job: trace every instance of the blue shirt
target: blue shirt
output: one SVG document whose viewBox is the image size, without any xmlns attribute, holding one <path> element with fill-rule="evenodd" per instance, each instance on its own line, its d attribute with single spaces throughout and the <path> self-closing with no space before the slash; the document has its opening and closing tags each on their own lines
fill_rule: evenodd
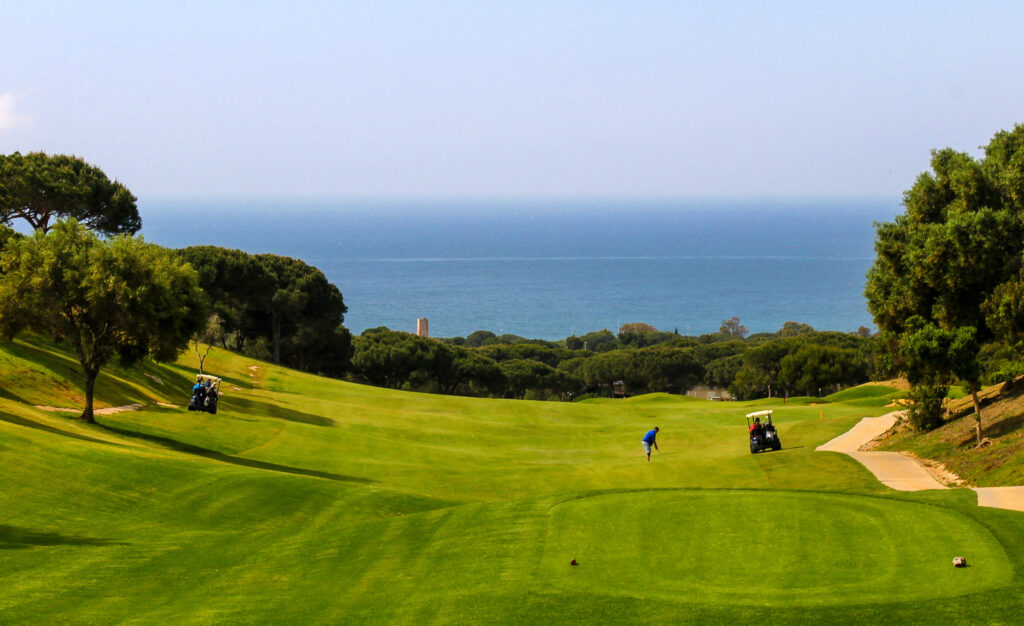
<svg viewBox="0 0 1024 626">
<path fill-rule="evenodd" d="M 651 430 L 647 432 L 642 441 L 649 443 L 654 443 L 656 438 L 656 434 L 657 434 L 655 430 Z"/>
</svg>

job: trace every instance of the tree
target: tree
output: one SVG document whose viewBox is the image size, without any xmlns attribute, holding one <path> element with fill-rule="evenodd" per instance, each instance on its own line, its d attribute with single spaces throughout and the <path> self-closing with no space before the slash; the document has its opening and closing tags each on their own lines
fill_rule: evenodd
<svg viewBox="0 0 1024 626">
<path fill-rule="evenodd" d="M 565 347 L 571 350 L 577 350 L 581 349 L 588 350 L 595 352 L 604 352 L 616 349 L 618 346 L 617 337 L 607 329 L 592 332 L 582 336 L 571 336 L 565 340 Z"/>
<path fill-rule="evenodd" d="M 975 328 L 961 327 L 954 329 L 943 329 L 917 315 L 907 320 L 908 329 L 900 345 L 900 358 L 909 380 L 914 387 L 912 397 L 917 401 L 911 412 L 911 420 L 919 429 L 928 430 L 941 424 L 941 400 L 945 395 L 948 385 L 955 379 L 959 379 L 971 392 L 975 410 L 977 440 L 981 440 L 981 410 L 977 392 L 979 387 L 980 371 L 978 356 L 980 349 L 977 343 Z M 940 399 L 939 403 L 934 402 L 936 397 Z"/>
<path fill-rule="evenodd" d="M 649 324 L 640 322 L 623 324 L 619 329 L 619 334 L 628 333 L 657 333 L 662 331 Z"/>
<path fill-rule="evenodd" d="M 172 360 L 187 347 L 191 335 L 206 322 L 207 305 L 194 271 L 171 252 L 135 237 L 124 235 L 103 241 L 74 219 L 57 222 L 48 234 L 39 228 L 33 236 L 12 241 L 0 256 L 0 331 L 8 338 L 27 328 L 42 331 L 69 342 L 75 350 L 85 378 L 85 406 L 80 419 L 94 423 L 93 404 L 95 383 L 100 370 L 116 353 L 128 365 L 148 355 L 158 360 Z"/>
<path fill-rule="evenodd" d="M 0 224 L 0 253 L 6 247 L 8 242 L 13 239 L 21 238 L 23 236 L 6 225 Z"/>
<path fill-rule="evenodd" d="M 1021 318 L 1014 311 L 1019 294 L 1014 284 L 1020 282 L 1024 245 L 1024 126 L 1018 125 L 1011 131 L 997 133 L 985 149 L 985 157 L 979 161 L 967 154 L 947 149 L 932 152 L 932 172 L 922 173 L 904 196 L 905 213 L 896 217 L 894 222 L 876 225 L 876 259 L 868 274 L 866 292 L 869 308 L 897 361 L 905 368 L 918 367 L 908 358 L 917 354 L 913 336 L 929 323 L 942 330 L 975 338 L 965 346 L 979 346 L 998 335 L 1012 337 Z M 978 357 L 970 358 L 962 354 L 957 366 L 972 380 L 965 380 L 974 400 L 980 441 L 980 404 L 977 400 L 978 378 L 971 371 Z"/>
<path fill-rule="evenodd" d="M 201 287 L 210 295 L 213 311 L 223 320 L 226 336 L 233 336 L 234 348 L 252 355 L 265 355 L 275 362 L 299 369 L 337 376 L 346 372 L 352 355 L 351 334 L 341 325 L 347 308 L 337 287 L 330 283 L 321 271 L 297 259 L 274 255 L 250 255 L 241 251 L 208 246 L 183 249 L 178 253 L 197 270 Z"/>
<path fill-rule="evenodd" d="M 810 343 L 781 359 L 780 380 L 789 388 L 807 395 L 817 395 L 822 388 L 856 383 L 866 378 L 866 369 L 859 359 L 856 350 Z"/>
<path fill-rule="evenodd" d="M 677 338 L 677 333 L 663 332 L 648 324 L 640 322 L 636 322 L 622 325 L 619 329 L 619 332 L 617 337 L 620 347 L 631 347 L 642 348 L 666 342 Z"/>
<path fill-rule="evenodd" d="M 632 356 L 633 370 L 627 378 L 628 383 L 651 392 L 684 393 L 701 381 L 705 373 L 704 367 L 694 358 L 690 350 L 686 349 L 656 346 L 635 351 Z"/>
<path fill-rule="evenodd" d="M 709 362 L 705 367 L 705 372 L 704 383 L 712 387 L 723 388 L 727 389 L 731 387 L 739 371 L 743 365 L 743 354 L 737 354 L 731 356 L 723 357 Z"/>
<path fill-rule="evenodd" d="M 745 353 L 744 364 L 744 369 L 749 368 L 760 372 L 767 381 L 767 389 L 768 397 L 775 395 L 776 380 L 782 368 L 782 359 L 799 348 L 798 340 L 787 338 L 770 341 L 751 349 Z M 752 381 L 756 378 L 745 375 L 744 381 Z"/>
<path fill-rule="evenodd" d="M 102 170 L 77 157 L 36 152 L 25 155 L 16 152 L 9 155 L 0 155 L 0 222 L 7 224 L 18 218 L 26 220 L 33 228 L 48 232 L 52 220 L 72 217 L 82 224 L 104 235 L 134 234 L 142 227 L 136 204 L 136 199 L 126 187 L 117 181 L 111 181 Z"/>
<path fill-rule="evenodd" d="M 373 385 L 398 389 L 411 380 L 415 373 L 429 369 L 434 346 L 443 345 L 429 339 L 408 333 L 379 328 L 366 330 L 354 344 L 354 352 L 352 358 L 352 365 L 365 380 Z"/>
<path fill-rule="evenodd" d="M 748 329 L 740 324 L 740 317 L 734 316 L 726 320 L 722 320 L 722 324 L 719 330 L 719 333 L 733 337 L 742 338 L 748 334 Z"/>
<path fill-rule="evenodd" d="M 205 326 L 202 330 L 195 333 L 192 338 L 192 342 L 198 361 L 200 374 L 204 373 L 204 363 L 215 343 L 223 341 L 224 333 L 223 325 L 219 316 L 215 312 L 209 316 Z M 201 348 L 201 343 L 206 345 Z"/>
<path fill-rule="evenodd" d="M 743 365 L 736 372 L 731 383 L 728 388 L 731 394 L 741 400 L 755 399 L 763 396 L 766 390 L 769 386 L 769 376 L 763 371 L 747 365 Z"/>
<path fill-rule="evenodd" d="M 815 333 L 814 328 L 808 324 L 804 323 L 800 323 L 793 321 L 786 321 L 781 329 L 777 333 L 779 337 L 793 337 Z"/>
</svg>

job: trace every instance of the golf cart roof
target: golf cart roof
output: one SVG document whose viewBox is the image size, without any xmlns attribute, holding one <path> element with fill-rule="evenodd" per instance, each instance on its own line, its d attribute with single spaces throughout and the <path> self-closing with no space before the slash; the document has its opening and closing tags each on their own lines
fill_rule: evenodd
<svg viewBox="0 0 1024 626">
<path fill-rule="evenodd" d="M 199 383 L 207 381 L 211 381 L 211 384 L 219 385 L 221 381 L 219 377 L 203 374 L 198 374 L 196 378 L 196 382 Z"/>
<path fill-rule="evenodd" d="M 764 417 L 769 417 L 773 415 L 773 410 L 763 410 L 761 411 L 753 412 L 746 415 L 747 418 Z"/>
</svg>

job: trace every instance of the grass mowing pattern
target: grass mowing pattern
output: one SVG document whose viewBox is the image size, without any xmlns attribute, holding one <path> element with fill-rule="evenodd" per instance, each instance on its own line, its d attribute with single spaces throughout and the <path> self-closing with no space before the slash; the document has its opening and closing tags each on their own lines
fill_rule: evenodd
<svg viewBox="0 0 1024 626">
<path fill-rule="evenodd" d="M 0 497 L 0 622 L 65 623 L 330 623 L 366 621 L 400 623 L 603 623 L 732 622 L 771 617 L 780 621 L 1013 621 L 1024 598 L 1019 570 L 1024 552 L 1024 514 L 976 508 L 972 494 L 958 491 L 915 494 L 892 493 L 846 455 L 813 452 L 814 447 L 885 408 L 835 402 L 822 407 L 782 403 L 711 403 L 657 394 L 621 401 L 599 400 L 578 404 L 483 400 L 401 393 L 316 378 L 214 350 L 208 368 L 225 378 L 225 395 L 217 416 L 154 405 L 156 401 L 184 404 L 194 363 L 106 372 L 99 387 L 104 404 L 148 403 L 142 411 L 103 416 L 95 429 L 31 407 L 30 403 L 66 405 L 81 394 L 64 352 L 33 339 L 0 347 Z M 773 407 L 785 450 L 754 456 L 747 451 L 744 413 Z M 645 463 L 638 439 L 657 423 L 662 451 Z M 752 543 L 751 535 L 775 542 L 774 556 Z M 964 553 L 973 567 L 954 571 L 949 560 Z"/>
<path fill-rule="evenodd" d="M 802 492 L 712 490 L 706 491 L 653 491 L 603 495 L 565 503 L 553 509 L 544 570 L 558 573 L 549 579 L 555 585 L 569 589 L 708 604 L 737 603 L 776 607 L 817 604 L 826 599 L 831 604 L 856 604 L 957 596 L 1002 586 L 1012 573 L 1012 566 L 1002 547 L 985 528 L 950 510 L 929 505 L 871 497 Z M 934 556 L 936 545 L 959 554 L 972 554 L 980 566 L 958 571 Z M 567 552 L 583 564 L 571 570 L 563 566 Z"/>
</svg>

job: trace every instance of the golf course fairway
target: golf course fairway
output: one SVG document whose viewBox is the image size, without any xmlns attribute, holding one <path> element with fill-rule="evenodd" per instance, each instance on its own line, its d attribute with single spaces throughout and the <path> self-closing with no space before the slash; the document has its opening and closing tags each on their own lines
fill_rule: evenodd
<svg viewBox="0 0 1024 626">
<path fill-rule="evenodd" d="M 0 623 L 279 624 L 334 623 L 732 623 L 751 620 L 792 623 L 1016 623 L 1024 603 L 1024 513 L 978 507 L 975 493 L 961 489 L 912 493 L 891 491 L 847 455 L 813 450 L 865 417 L 888 412 L 885 390 L 845 394 L 822 406 L 798 401 L 715 403 L 662 394 L 576 403 L 489 400 L 419 394 L 356 385 L 300 373 L 215 349 L 204 369 L 223 378 L 224 395 L 216 416 L 183 409 L 197 364 L 186 355 L 176 364 L 106 369 L 97 384 L 98 407 L 142 404 L 141 409 L 100 415 L 96 426 L 81 425 L 73 415 L 37 407 L 74 407 L 82 393 L 74 359 L 56 345 L 30 337 L 0 345 Z M 745 412 L 773 408 L 784 450 L 751 455 L 746 442 Z M 657 424 L 659 450 L 646 462 L 639 439 Z M 952 568 L 954 556 L 966 556 L 969 568 Z"/>
</svg>

